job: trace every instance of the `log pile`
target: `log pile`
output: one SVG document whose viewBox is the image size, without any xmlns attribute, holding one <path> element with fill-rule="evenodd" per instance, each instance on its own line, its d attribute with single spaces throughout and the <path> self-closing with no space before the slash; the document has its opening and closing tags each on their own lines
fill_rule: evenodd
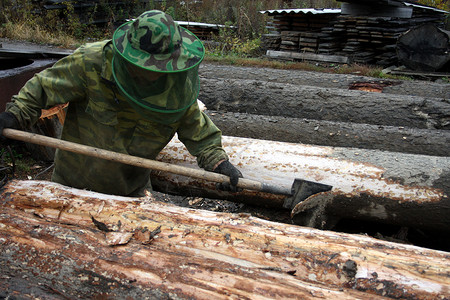
<svg viewBox="0 0 450 300">
<path fill-rule="evenodd" d="M 255 73 L 253 68 L 234 67 L 232 72 L 226 67 L 203 63 L 200 72 L 202 87 L 199 97 L 208 108 L 210 117 L 223 131 L 224 135 L 297 143 L 342 147 L 351 147 L 436 156 L 449 156 L 450 128 L 447 117 L 450 113 L 450 107 L 446 100 L 449 93 L 448 85 L 429 82 L 376 79 L 354 75 L 316 73 L 296 70 L 277 70 L 265 68 Z M 352 89 L 361 86 L 377 88 L 383 93 L 373 93 Z"/>
<path fill-rule="evenodd" d="M 144 198 L 125 198 L 68 188 L 54 183 L 30 181 L 12 181 L 1 190 L 0 237 L 0 294 L 6 298 L 48 298 L 55 299 L 118 298 L 225 299 L 234 298 L 261 299 L 265 298 L 290 299 L 387 299 L 447 299 L 450 295 L 450 264 L 449 253 L 373 239 L 365 236 L 336 233 L 266 221 L 243 214 L 227 214 L 182 208 L 154 201 L 151 196 Z"/>
<path fill-rule="evenodd" d="M 322 14 L 300 13 L 292 13 L 288 14 L 275 14 L 271 23 L 273 23 L 281 38 L 279 47 L 266 45 L 264 47 L 271 50 L 275 50 L 279 49 L 282 51 L 309 52 L 316 52 L 319 44 L 319 34 L 322 28 L 328 26 L 335 18 L 337 14 Z M 265 35 L 264 39 L 269 39 Z"/>
</svg>

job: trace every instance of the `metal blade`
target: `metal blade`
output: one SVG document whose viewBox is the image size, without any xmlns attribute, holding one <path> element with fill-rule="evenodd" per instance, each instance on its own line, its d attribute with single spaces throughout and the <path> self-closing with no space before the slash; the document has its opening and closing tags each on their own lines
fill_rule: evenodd
<svg viewBox="0 0 450 300">
<path fill-rule="evenodd" d="M 303 201 L 312 195 L 322 192 L 328 191 L 332 189 L 332 186 L 316 182 L 300 179 L 295 179 L 291 189 L 292 189 L 292 195 L 284 200 L 283 207 L 288 209 L 292 209 L 299 203 Z"/>
</svg>

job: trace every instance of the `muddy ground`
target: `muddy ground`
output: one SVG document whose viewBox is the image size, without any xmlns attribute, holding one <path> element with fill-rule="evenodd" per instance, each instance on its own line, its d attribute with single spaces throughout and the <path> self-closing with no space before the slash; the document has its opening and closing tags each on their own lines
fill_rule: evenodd
<svg viewBox="0 0 450 300">
<path fill-rule="evenodd" d="M 450 84 L 444 79 L 434 80 L 390 80 L 365 77 L 358 74 L 333 74 L 295 70 L 282 70 L 265 68 L 230 66 L 207 63 L 203 63 L 200 69 L 200 75 L 202 86 L 199 98 L 207 107 L 207 113 L 226 135 L 330 146 L 375 149 L 379 150 L 450 157 L 450 103 Z M 158 200 L 192 208 L 234 213 L 248 213 L 261 218 L 276 221 L 290 223 L 289 211 L 276 210 L 250 206 L 245 204 L 213 199 L 170 195 L 154 191 L 154 196 Z M 365 234 L 384 239 L 429 246 L 418 241 L 417 235 L 424 239 L 431 234 L 416 233 L 413 242 L 404 236 L 405 228 L 377 224 L 349 223 L 335 230 Z M 16 169 L 15 178 L 27 180 L 28 179 L 49 180 L 52 169 L 51 162 L 33 159 L 28 162 L 29 167 Z M 28 160 L 33 154 L 16 142 L 13 146 L 15 153 Z M 378 88 L 377 92 L 360 91 L 352 89 L 362 83 L 367 88 Z M 3 41 L 3 46 L 20 47 L 20 44 Z M 36 46 L 27 44 L 25 49 L 34 50 Z M 392 117 L 386 113 L 392 113 Z"/>
</svg>

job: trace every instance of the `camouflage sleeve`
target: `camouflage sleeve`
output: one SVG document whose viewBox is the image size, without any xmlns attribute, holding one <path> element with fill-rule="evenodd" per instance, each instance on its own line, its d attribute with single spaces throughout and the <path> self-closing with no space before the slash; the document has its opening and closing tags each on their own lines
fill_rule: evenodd
<svg viewBox="0 0 450 300">
<path fill-rule="evenodd" d="M 12 97 L 12 101 L 8 103 L 6 110 L 14 114 L 19 121 L 22 127 L 29 127 L 36 123 L 41 114 L 41 109 L 46 109 L 56 105 L 78 100 L 85 99 L 85 74 L 83 66 L 83 56 L 81 50 L 77 50 L 72 54 L 56 62 L 55 65 L 37 74 L 27 82 L 17 95 Z"/>
<path fill-rule="evenodd" d="M 189 109 L 183 118 L 177 132 L 179 138 L 187 148 L 191 154 L 197 157 L 197 162 L 200 167 L 205 169 L 211 171 L 217 162 L 224 159 L 229 159 L 223 148 L 221 143 L 222 133 L 209 118 L 207 115 L 200 111 L 197 103 L 194 103 Z"/>
</svg>

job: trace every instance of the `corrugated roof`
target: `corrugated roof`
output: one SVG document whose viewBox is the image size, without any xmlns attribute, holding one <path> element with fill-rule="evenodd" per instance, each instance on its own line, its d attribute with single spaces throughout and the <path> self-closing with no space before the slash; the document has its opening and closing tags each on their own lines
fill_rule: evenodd
<svg viewBox="0 0 450 300">
<path fill-rule="evenodd" d="M 199 22 L 181 21 L 175 21 L 181 26 L 186 26 L 184 27 L 191 26 L 209 28 L 214 28 L 216 29 L 226 27 L 235 28 L 235 26 L 228 26 L 216 24 L 203 23 Z"/>
<path fill-rule="evenodd" d="M 306 14 L 337 14 L 341 13 L 341 9 L 324 9 L 308 8 L 306 9 L 286 9 L 270 10 L 260 11 L 260 13 L 268 13 L 269 15 L 278 14 L 297 14 L 301 13 Z"/>
<path fill-rule="evenodd" d="M 448 14 L 449 12 L 447 11 L 432 7 L 428 6 L 420 5 L 412 3 L 404 2 L 402 3 L 406 6 L 409 6 L 419 8 L 431 10 L 438 12 L 444 13 Z"/>
</svg>

